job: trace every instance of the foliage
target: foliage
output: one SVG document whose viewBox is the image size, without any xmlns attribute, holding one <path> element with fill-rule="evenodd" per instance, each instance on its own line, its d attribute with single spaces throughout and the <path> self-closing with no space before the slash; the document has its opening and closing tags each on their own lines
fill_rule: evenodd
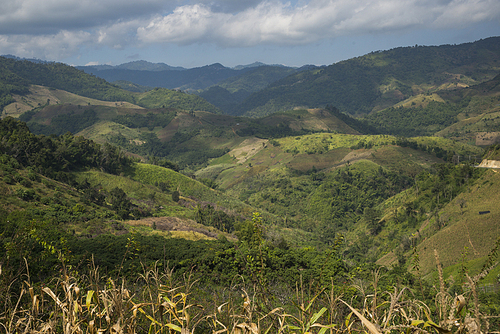
<svg viewBox="0 0 500 334">
<path fill-rule="evenodd" d="M 172 108 L 189 111 L 196 110 L 202 110 L 210 112 L 219 113 L 218 109 L 198 96 L 161 88 L 157 88 L 141 93 L 134 93 L 128 92 L 93 75 L 88 74 L 73 67 L 61 63 L 21 61 L 8 58 L 0 57 L 0 67 L 2 75 L 0 77 L 0 109 L 14 101 L 11 94 L 18 94 L 23 95 L 28 94 L 28 85 L 40 85 L 63 90 L 79 95 L 103 101 L 125 101 L 149 108 Z"/>
<path fill-rule="evenodd" d="M 104 80 L 84 73 L 71 66 L 60 63 L 37 63 L 25 60 L 19 61 L 12 59 L 0 57 L 0 65 L 8 77 L 3 78 L 2 82 L 19 82 L 24 86 L 22 92 L 27 94 L 27 84 L 41 85 L 65 90 L 80 95 L 106 101 L 124 101 L 133 102 L 132 96 L 128 93 L 108 83 Z M 17 77 L 17 81 L 12 79 Z"/>
<path fill-rule="evenodd" d="M 334 105 L 341 111 L 350 114 L 367 114 L 374 110 L 384 109 L 423 91 L 439 89 L 440 85 L 463 83 L 469 85 L 491 79 L 498 74 L 494 69 L 499 54 L 498 36 L 471 43 L 457 45 L 401 47 L 386 51 L 373 52 L 364 56 L 338 62 L 326 67 L 312 69 L 294 74 L 274 82 L 264 89 L 251 95 L 234 110 L 234 114 L 260 117 L 299 106 L 313 108 L 328 105 Z"/>
<path fill-rule="evenodd" d="M 414 330 L 435 334 L 457 332 L 498 331 L 497 315 L 493 308 L 497 303 L 494 298 L 486 301 L 487 295 L 479 293 L 479 281 L 490 272 L 490 261 L 480 274 L 469 277 L 463 293 L 453 296 L 449 286 L 441 276 L 436 286 L 425 283 L 418 290 L 413 275 L 393 269 L 362 267 L 351 268 L 349 277 L 343 276 L 341 267 L 332 271 L 332 265 L 339 262 L 337 253 L 341 240 L 332 248 L 328 255 L 315 257 L 312 250 L 294 252 L 281 250 L 273 253 L 277 258 L 267 258 L 274 252 L 263 246 L 252 254 L 250 248 L 234 249 L 225 242 L 208 245 L 214 255 L 205 260 L 215 260 L 213 269 L 217 273 L 224 255 L 244 267 L 244 272 L 253 274 L 261 279 L 247 279 L 245 274 L 225 280 L 228 276 L 223 275 L 219 285 L 209 284 L 207 278 L 211 274 L 197 275 L 209 268 L 202 266 L 193 271 L 183 271 L 183 266 L 174 270 L 165 262 L 172 254 L 163 255 L 163 260 L 150 263 L 144 263 L 126 276 L 110 276 L 92 259 L 84 260 L 81 267 L 70 265 L 71 260 L 65 255 L 69 249 L 48 243 L 37 229 L 31 229 L 31 243 L 47 256 L 58 257 L 60 265 L 54 267 L 61 272 L 48 277 L 41 285 L 32 274 L 35 269 L 22 263 L 15 276 L 8 266 L 3 273 L 0 287 L 4 300 L 0 309 L 0 324 L 8 331 L 46 331 L 69 333 L 76 330 L 93 333 L 111 328 L 117 331 L 140 332 L 149 330 L 157 332 L 224 333 L 266 332 L 287 333 L 347 333 L 368 331 L 373 334 Z M 294 282 L 270 280 L 269 274 L 275 262 L 284 261 L 291 265 L 300 257 L 302 262 L 297 263 L 304 272 Z M 126 263 L 136 261 L 148 246 L 144 239 L 130 236 L 122 239 L 123 269 L 132 269 Z M 174 255 L 191 257 L 197 252 L 181 253 L 190 249 L 182 245 L 187 242 L 171 240 L 182 252 Z M 306 275 L 314 263 L 318 263 L 313 276 Z M 198 251 L 201 244 L 187 243 Z M 491 302 L 490 311 L 482 301 Z M 439 274 L 440 263 L 436 255 Z M 288 273 L 280 270 L 281 276 Z M 498 256 L 492 251 L 492 258 Z"/>
<path fill-rule="evenodd" d="M 106 143 L 102 146 L 82 137 L 75 137 L 68 133 L 60 137 L 40 135 L 36 136 L 31 133 L 25 123 L 20 122 L 11 118 L 6 118 L 0 121 L 0 137 L 3 141 L 0 145 L 0 152 L 12 156 L 23 166 L 30 166 L 34 168 L 40 173 L 47 175 L 59 177 L 64 177 L 63 173 L 72 170 L 94 167 L 102 168 L 111 173 L 119 173 L 130 161 L 123 154 L 120 150 Z"/>
<path fill-rule="evenodd" d="M 457 104 L 431 101 L 426 107 L 392 107 L 382 111 L 365 116 L 364 119 L 367 123 L 376 128 L 382 133 L 400 136 L 410 137 L 431 135 L 457 122 L 457 115 L 462 112 L 469 104 L 471 98 L 464 98 Z"/>
<path fill-rule="evenodd" d="M 28 122 L 27 124 L 32 132 L 49 136 L 52 135 L 62 135 L 68 132 L 75 134 L 89 127 L 98 122 L 98 117 L 96 111 L 92 108 L 88 108 L 84 107 L 83 112 L 77 114 L 73 111 L 64 114 L 60 113 L 51 119 L 50 125 L 46 126 L 33 122 Z M 28 117 L 22 117 L 20 120 L 26 119 Z M 57 109 L 56 105 L 53 109 Z"/>
<path fill-rule="evenodd" d="M 244 137 L 254 136 L 258 138 L 280 138 L 290 136 L 298 136 L 307 134 L 311 132 L 303 129 L 298 131 L 291 129 L 287 122 L 283 122 L 276 125 L 277 126 L 268 125 L 265 123 L 265 119 L 258 119 L 254 120 L 248 120 L 246 127 L 237 131 L 237 135 Z"/>
<path fill-rule="evenodd" d="M 147 128 L 151 131 L 155 127 L 160 127 L 164 128 L 170 123 L 175 116 L 177 112 L 171 111 L 162 110 L 162 112 L 158 114 L 149 112 L 145 115 L 141 114 L 134 114 L 118 115 L 113 121 L 120 124 L 130 128 Z"/>
<path fill-rule="evenodd" d="M 217 210 L 209 204 L 203 207 L 198 205 L 196 210 L 195 217 L 195 221 L 206 226 L 211 226 L 216 228 L 220 231 L 226 232 L 230 233 L 234 231 L 235 227 L 235 222 L 239 221 L 238 217 L 232 216 L 221 210 Z"/>
</svg>

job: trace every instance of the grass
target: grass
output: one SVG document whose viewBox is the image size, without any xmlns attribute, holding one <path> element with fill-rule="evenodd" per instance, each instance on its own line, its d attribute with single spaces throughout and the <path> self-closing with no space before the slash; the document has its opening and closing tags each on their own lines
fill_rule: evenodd
<svg viewBox="0 0 500 334">
<path fill-rule="evenodd" d="M 420 243 L 418 247 L 423 274 L 432 271 L 434 261 L 432 251 L 436 248 L 440 255 L 442 263 L 445 267 L 457 264 L 464 249 L 468 248 L 468 259 L 472 260 L 484 257 L 494 245 L 500 233 L 500 227 L 497 222 L 500 218 L 500 209 L 497 204 L 497 196 L 500 185 L 500 175 L 491 169 L 481 177 L 475 184 L 470 186 L 470 192 L 465 192 L 451 202 L 439 212 L 439 216 L 447 221 L 446 226 L 441 230 Z M 465 208 L 461 209 L 458 202 L 462 200 L 466 201 Z M 487 214 L 481 216 L 478 211 L 491 211 Z M 434 223 L 431 219 L 430 224 Z"/>
<path fill-rule="evenodd" d="M 49 99 L 51 104 L 59 104 L 86 105 L 115 107 L 126 108 L 134 108 L 141 109 L 141 107 L 132 104 L 128 102 L 107 102 L 81 96 L 61 90 L 41 86 L 33 85 L 29 87 L 30 93 L 25 96 L 20 96 L 14 95 L 15 102 L 9 105 L 4 108 L 4 114 L 13 117 L 17 117 L 23 113 L 41 105 L 45 105 Z"/>
<path fill-rule="evenodd" d="M 391 136 L 381 135 L 357 135 L 335 134 L 324 133 L 320 134 L 315 134 L 296 137 L 288 137 L 280 139 L 278 141 L 285 152 L 291 152 L 296 154 L 303 153 L 315 153 L 326 152 L 338 148 L 350 148 L 357 145 L 361 142 L 370 143 L 375 147 L 390 144 L 395 138 Z"/>
<path fill-rule="evenodd" d="M 433 94 L 427 95 L 421 94 L 414 96 L 413 96 L 406 100 L 401 102 L 394 105 L 394 107 L 397 107 L 402 106 L 407 108 L 410 107 L 420 107 L 418 106 L 425 108 L 432 101 L 440 102 L 443 103 L 445 102 L 438 94 L 434 93 Z"/>
<path fill-rule="evenodd" d="M 178 278 L 173 270 L 158 263 L 151 267 L 143 267 L 143 272 L 129 279 L 102 277 L 98 268 L 91 261 L 85 274 L 78 274 L 63 265 L 60 274 L 53 277 L 49 284 L 41 286 L 31 283 L 29 271 L 24 272 L 21 293 L 15 294 L 12 284 L 2 286 L 5 298 L 0 310 L 0 326 L 8 333 L 88 333 L 177 333 L 246 334 L 269 333 L 351 334 L 361 332 L 370 334 L 416 332 L 427 334 L 434 333 L 496 333 L 497 328 L 492 327 L 497 316 L 484 313 L 478 297 L 478 282 L 487 272 L 467 278 L 462 294 L 453 297 L 440 269 L 438 286 L 431 293 L 432 300 L 427 301 L 421 300 L 407 287 L 395 286 L 385 291 L 381 286 L 384 274 L 377 270 L 373 271 L 369 279 L 353 279 L 341 289 L 333 283 L 320 289 L 313 289 L 301 280 L 293 287 L 266 286 L 247 284 L 243 278 L 235 278 L 230 288 L 202 286 L 190 273 Z M 439 257 L 436 252 L 437 267 L 440 268 Z M 279 295 L 286 298 L 280 300 Z"/>
</svg>

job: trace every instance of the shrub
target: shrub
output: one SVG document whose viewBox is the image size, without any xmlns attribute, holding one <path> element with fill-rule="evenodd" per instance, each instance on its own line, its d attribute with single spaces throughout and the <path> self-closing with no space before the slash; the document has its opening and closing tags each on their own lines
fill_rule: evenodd
<svg viewBox="0 0 500 334">
<path fill-rule="evenodd" d="M 32 182 L 29 180 L 24 178 L 20 180 L 20 184 L 25 187 L 28 188 L 30 188 L 32 186 Z"/>
<path fill-rule="evenodd" d="M 5 183 L 10 184 L 14 184 L 15 182 L 11 175 L 7 174 L 8 175 L 4 175 L 3 180 Z"/>
<path fill-rule="evenodd" d="M 40 199 L 39 198 L 39 197 L 34 190 L 30 189 L 26 189 L 20 188 L 15 191 L 16 196 L 25 201 L 36 200 Z"/>
<path fill-rule="evenodd" d="M 172 195 L 172 199 L 174 202 L 178 202 L 180 198 L 178 197 L 180 196 L 179 191 L 177 191 L 177 190 L 173 192 Z"/>
</svg>

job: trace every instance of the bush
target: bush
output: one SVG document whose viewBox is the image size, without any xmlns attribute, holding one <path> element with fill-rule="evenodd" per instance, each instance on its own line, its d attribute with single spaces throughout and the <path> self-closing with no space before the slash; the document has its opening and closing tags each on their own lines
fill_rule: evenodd
<svg viewBox="0 0 500 334">
<path fill-rule="evenodd" d="M 30 189 L 24 189 L 20 188 L 15 191 L 16 196 L 25 201 L 35 200 L 39 200 L 39 197 L 34 190 Z"/>
<path fill-rule="evenodd" d="M 32 186 L 32 182 L 29 180 L 24 178 L 20 180 L 20 184 L 25 187 L 28 188 L 30 188 Z"/>
<path fill-rule="evenodd" d="M 179 191 L 177 191 L 177 190 L 173 192 L 172 195 L 172 199 L 174 202 L 178 202 L 180 198 Z"/>
<path fill-rule="evenodd" d="M 4 175 L 3 180 L 5 183 L 10 184 L 14 184 L 15 182 L 11 175 L 7 174 L 8 175 Z"/>
</svg>

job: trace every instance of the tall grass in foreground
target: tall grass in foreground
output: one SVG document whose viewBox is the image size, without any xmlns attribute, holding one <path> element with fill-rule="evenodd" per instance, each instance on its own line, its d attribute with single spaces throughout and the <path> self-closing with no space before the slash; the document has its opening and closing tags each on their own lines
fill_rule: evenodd
<svg viewBox="0 0 500 334">
<path fill-rule="evenodd" d="M 312 289 L 299 281 L 294 289 L 282 290 L 248 284 L 241 277 L 237 277 L 225 287 L 204 286 L 190 275 L 176 278 L 172 269 L 146 268 L 133 280 L 101 278 L 99 270 L 92 265 L 86 276 L 71 271 L 63 266 L 59 277 L 55 277 L 45 286 L 31 283 L 28 268 L 18 281 L 1 285 L 0 328 L 4 333 L 76 333 L 81 334 L 116 333 L 212 333 L 244 334 L 285 333 L 339 333 L 343 334 L 366 333 L 376 334 L 389 333 L 474 333 L 500 333 L 490 328 L 490 321 L 498 316 L 481 314 L 477 289 L 478 282 L 493 267 L 496 256 L 490 256 L 481 273 L 473 277 L 466 274 L 467 280 L 463 288 L 464 294 L 452 296 L 447 289 L 443 276 L 437 252 L 436 259 L 440 281 L 435 290 L 434 304 L 417 299 L 410 288 L 395 286 L 390 291 L 381 291 L 378 285 L 381 275 L 379 271 L 373 272 L 372 282 L 353 282 L 349 289 L 357 292 L 348 294 L 346 289 L 340 290 L 335 285 Z M 5 284 L 4 278 L 0 266 L 0 277 Z M 18 289 L 13 288 L 17 283 Z"/>
</svg>

